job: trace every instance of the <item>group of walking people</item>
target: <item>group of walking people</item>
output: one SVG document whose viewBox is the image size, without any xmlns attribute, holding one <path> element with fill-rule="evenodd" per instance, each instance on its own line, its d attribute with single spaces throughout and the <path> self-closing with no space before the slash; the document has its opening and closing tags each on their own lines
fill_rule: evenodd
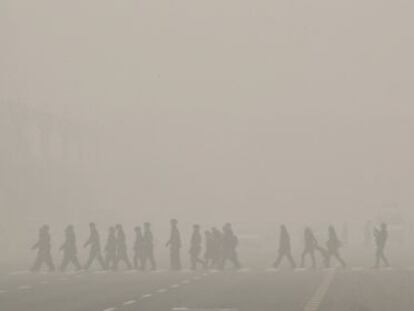
<svg viewBox="0 0 414 311">
<path fill-rule="evenodd" d="M 135 240 L 133 246 L 133 257 L 131 262 L 129 258 L 128 246 L 123 226 L 119 224 L 110 228 L 104 249 L 101 245 L 100 235 L 94 222 L 89 224 L 90 235 L 83 247 L 89 247 L 89 256 L 83 268 L 78 258 L 78 252 L 75 231 L 72 225 L 67 226 L 65 230 L 65 239 L 59 250 L 63 252 L 63 257 L 60 270 L 64 272 L 70 263 L 78 270 L 84 269 L 88 270 L 94 262 L 98 263 L 103 270 L 117 270 L 122 262 L 128 269 L 147 270 L 148 266 L 152 270 L 156 270 L 157 266 L 154 254 L 154 239 L 150 223 L 146 222 L 143 227 L 135 227 Z M 204 241 L 200 226 L 196 224 L 193 227 L 189 250 L 191 269 L 195 270 L 200 266 L 204 269 L 225 269 L 226 264 L 230 262 L 235 270 L 241 268 L 237 250 L 239 240 L 233 231 L 231 224 L 227 222 L 221 230 L 214 227 L 204 232 Z M 316 254 L 319 253 L 325 267 L 329 268 L 333 257 L 344 269 L 347 265 L 339 253 L 342 245 L 333 226 L 328 227 L 328 239 L 323 247 L 319 244 L 311 228 L 306 227 L 304 231 L 304 248 L 301 256 L 300 267 L 305 269 L 306 259 L 311 258 L 311 268 L 316 269 Z M 46 265 L 50 271 L 54 271 L 55 267 L 51 252 L 51 240 L 48 224 L 40 227 L 38 242 L 31 248 L 39 251 L 31 271 L 39 271 L 42 265 Z M 181 256 L 182 242 L 177 220 L 173 218 L 170 222 L 171 229 L 170 237 L 166 244 L 169 249 L 171 270 L 178 271 L 182 269 Z M 285 257 L 293 268 L 297 268 L 296 263 L 292 255 L 290 235 L 285 225 L 281 225 L 278 256 L 273 266 L 277 269 Z M 374 230 L 374 234 L 376 245 L 376 269 L 382 261 L 385 266 L 390 266 L 384 252 L 388 236 L 387 225 L 383 224 Z"/>
<path fill-rule="evenodd" d="M 110 228 L 104 249 L 102 249 L 100 235 L 94 222 L 89 224 L 90 236 L 83 246 L 89 248 L 89 256 L 83 268 L 78 258 L 78 251 L 75 231 L 72 225 L 67 226 L 65 230 L 65 239 L 59 250 L 63 252 L 63 257 L 60 270 L 64 272 L 70 263 L 76 270 L 89 269 L 94 262 L 98 263 L 103 270 L 117 270 L 121 263 L 125 265 L 127 269 L 147 270 L 148 265 L 151 270 L 156 270 L 157 266 L 154 254 L 154 240 L 150 223 L 146 222 L 142 228 L 138 226 L 134 228 L 135 234 L 135 240 L 133 246 L 133 257 L 131 263 L 128 253 L 128 246 L 123 226 L 119 224 Z M 240 266 L 237 253 L 238 239 L 233 232 L 231 224 L 226 223 L 221 231 L 216 228 L 204 231 L 204 255 L 203 251 L 203 239 L 199 225 L 194 224 L 189 251 L 191 267 L 194 271 L 199 266 L 205 269 L 212 268 L 223 269 L 229 260 L 237 270 Z M 56 270 L 51 252 L 52 248 L 50 234 L 48 225 L 44 225 L 39 230 L 38 242 L 31 248 L 37 251 L 37 256 L 31 271 L 39 271 L 44 264 L 51 272 Z M 173 218 L 170 222 L 171 228 L 170 237 L 166 244 L 169 249 L 171 270 L 178 271 L 182 269 L 181 256 L 182 243 L 177 220 Z"/>
<path fill-rule="evenodd" d="M 304 249 L 301 255 L 301 262 L 300 267 L 305 269 L 306 260 L 309 256 L 311 260 L 311 268 L 316 269 L 316 256 L 314 255 L 318 252 L 321 255 L 323 263 L 326 268 L 330 267 L 332 258 L 336 259 L 339 264 L 344 268 L 347 266 L 339 251 L 343 244 L 338 237 L 335 229 L 333 226 L 329 226 L 328 231 L 328 239 L 326 242 L 324 247 L 319 244 L 314 233 L 310 227 L 306 227 L 304 231 Z M 290 236 L 285 225 L 281 225 L 280 230 L 280 238 L 278 256 L 273 266 L 277 269 L 285 257 L 288 261 L 293 269 L 298 268 L 292 254 Z M 374 268 L 379 268 L 381 261 L 387 267 L 390 265 L 385 255 L 385 248 L 388 237 L 388 232 L 386 224 L 384 222 L 380 227 L 374 229 L 374 235 L 376 247 L 376 259 Z"/>
</svg>

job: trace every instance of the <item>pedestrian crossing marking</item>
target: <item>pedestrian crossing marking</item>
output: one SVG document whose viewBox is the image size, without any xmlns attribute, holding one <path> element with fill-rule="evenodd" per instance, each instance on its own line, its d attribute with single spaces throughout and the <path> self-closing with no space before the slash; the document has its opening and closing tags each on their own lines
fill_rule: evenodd
<svg viewBox="0 0 414 311">
<path fill-rule="evenodd" d="M 332 271 L 328 271 L 325 277 L 314 295 L 308 302 L 304 307 L 304 311 L 317 311 L 333 281 L 335 274 L 335 270 L 330 270 Z"/>
<path fill-rule="evenodd" d="M 123 305 L 130 305 L 136 303 L 136 300 L 131 300 L 124 302 Z"/>
<path fill-rule="evenodd" d="M 164 293 L 168 291 L 167 289 L 160 289 L 156 291 L 159 293 Z"/>
<path fill-rule="evenodd" d="M 143 299 L 148 298 L 153 296 L 151 295 L 153 294 L 148 294 L 144 295 L 140 298 Z"/>
<path fill-rule="evenodd" d="M 33 288 L 31 286 L 27 285 L 23 285 L 18 288 L 21 290 L 27 290 Z"/>
<path fill-rule="evenodd" d="M 31 272 L 27 270 L 22 270 L 20 271 L 15 271 L 10 273 L 10 275 L 19 275 L 28 274 Z"/>
</svg>

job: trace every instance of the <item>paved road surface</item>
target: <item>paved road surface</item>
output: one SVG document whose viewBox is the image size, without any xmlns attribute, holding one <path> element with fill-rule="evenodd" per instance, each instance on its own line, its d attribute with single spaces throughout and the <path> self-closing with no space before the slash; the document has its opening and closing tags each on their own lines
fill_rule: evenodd
<svg viewBox="0 0 414 311">
<path fill-rule="evenodd" d="M 23 271 L 0 274 L 0 310 L 5 311 L 122 311 L 142 310 L 147 311 L 191 311 L 195 310 L 262 311 L 272 310 L 337 311 L 349 310 L 356 311 L 379 311 L 414 310 L 414 269 L 393 269 L 377 271 L 360 267 L 346 270 L 320 270 L 316 271 L 302 270 L 291 271 L 287 270 L 244 269 L 238 272 L 229 271 L 223 272 L 194 272 L 186 271 L 177 273 L 165 271 L 144 273 L 140 272 L 115 272 L 48 273 L 34 274 Z"/>
</svg>

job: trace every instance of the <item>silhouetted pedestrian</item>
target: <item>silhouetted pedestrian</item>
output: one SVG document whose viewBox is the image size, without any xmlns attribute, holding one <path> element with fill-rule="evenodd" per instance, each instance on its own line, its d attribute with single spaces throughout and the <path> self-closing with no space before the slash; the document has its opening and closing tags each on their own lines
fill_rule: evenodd
<svg viewBox="0 0 414 311">
<path fill-rule="evenodd" d="M 144 261 L 144 238 L 141 229 L 141 227 L 135 227 L 135 241 L 133 251 L 134 249 L 134 255 L 133 260 L 135 270 L 136 269 L 142 269 Z"/>
<path fill-rule="evenodd" d="M 335 230 L 333 226 L 329 226 L 328 233 L 329 237 L 326 246 L 327 244 L 327 251 L 326 266 L 330 268 L 330 261 L 332 256 L 335 257 L 342 266 L 343 268 L 347 267 L 345 262 L 341 257 L 339 253 L 339 249 L 342 245 L 341 241 L 338 238 Z"/>
<path fill-rule="evenodd" d="M 348 245 L 349 233 L 348 223 L 346 222 L 345 222 L 342 227 L 341 238 L 341 242 L 342 246 L 346 246 Z"/>
<path fill-rule="evenodd" d="M 152 232 L 150 223 L 146 222 L 144 225 L 143 245 L 143 249 L 144 253 L 143 254 L 143 262 L 142 269 L 146 271 L 147 262 L 149 261 L 151 265 L 151 270 L 154 270 L 153 271 L 157 269 L 156 263 L 154 255 L 154 240 Z"/>
<path fill-rule="evenodd" d="M 36 259 L 32 268 L 32 271 L 36 272 L 40 270 L 42 265 L 46 264 L 50 272 L 54 271 L 55 268 L 51 254 L 51 240 L 49 232 L 49 226 L 44 224 L 39 230 L 39 236 L 38 241 L 34 246 L 33 244 L 32 250 L 38 250 L 38 253 Z"/>
<path fill-rule="evenodd" d="M 385 249 L 388 238 L 388 234 L 387 225 L 383 222 L 380 227 L 380 229 L 375 228 L 374 233 L 375 240 L 376 244 L 376 259 L 375 268 L 379 268 L 381 260 L 387 268 L 388 266 L 389 268 L 389 262 L 385 255 Z"/>
<path fill-rule="evenodd" d="M 108 269 L 115 269 L 116 262 L 117 258 L 117 249 L 116 232 L 115 227 L 110 226 L 108 236 L 105 248 L 105 264 Z"/>
<path fill-rule="evenodd" d="M 217 228 L 213 227 L 212 230 L 212 262 L 211 267 L 215 268 L 216 269 L 220 268 L 223 256 L 223 235 Z"/>
<path fill-rule="evenodd" d="M 129 259 L 128 254 L 126 239 L 126 238 L 122 225 L 118 224 L 117 226 L 116 224 L 116 232 L 117 252 L 117 258 L 116 260 L 115 269 L 117 269 L 121 261 L 125 263 L 128 269 L 132 269 L 132 266 Z"/>
<path fill-rule="evenodd" d="M 221 260 L 220 269 L 224 269 L 227 261 L 230 261 L 233 265 L 235 269 L 240 269 L 241 267 L 238 257 L 237 250 L 238 242 L 239 242 L 237 237 L 233 232 L 231 224 L 227 223 L 223 228 L 222 245 L 222 258 Z"/>
<path fill-rule="evenodd" d="M 84 247 L 90 246 L 90 250 L 89 257 L 85 266 L 85 270 L 88 270 L 93 262 L 96 260 L 98 261 L 102 269 L 106 269 L 106 266 L 102 256 L 101 251 L 100 237 L 98 232 L 94 223 L 90 223 L 89 228 L 90 226 L 90 235 L 89 239 L 85 242 Z"/>
<path fill-rule="evenodd" d="M 304 268 L 305 264 L 306 256 L 309 255 L 311 259 L 312 263 L 312 268 L 316 270 L 316 266 L 315 251 L 317 245 L 317 241 L 312 231 L 309 227 L 306 227 L 304 233 L 304 240 L 305 246 L 301 259 L 301 267 Z"/>
<path fill-rule="evenodd" d="M 205 233 L 205 246 L 204 257 L 205 265 L 207 268 L 212 267 L 214 260 L 214 242 L 212 233 L 208 230 L 206 230 Z"/>
<path fill-rule="evenodd" d="M 292 269 L 296 269 L 296 264 L 292 256 L 291 251 L 290 237 L 285 225 L 281 225 L 280 230 L 280 239 L 279 246 L 278 257 L 275 263 L 274 262 L 274 267 L 276 270 L 279 266 L 283 258 L 286 257 L 290 263 Z"/>
<path fill-rule="evenodd" d="M 205 268 L 206 268 L 206 264 L 201 258 L 200 260 L 200 256 L 202 249 L 202 237 L 200 231 L 200 226 L 198 225 L 194 225 L 193 227 L 193 231 L 191 239 L 191 244 L 189 254 L 190 252 L 191 265 L 191 269 L 196 271 L 197 265 L 199 263 Z"/>
<path fill-rule="evenodd" d="M 175 218 L 170 221 L 171 227 L 171 232 L 169 241 L 166 243 L 166 247 L 170 247 L 170 264 L 171 270 L 177 271 L 182 269 L 180 254 L 181 242 L 181 240 L 180 233 L 178 229 L 178 222 Z"/>
<path fill-rule="evenodd" d="M 68 264 L 72 263 L 76 269 L 76 270 L 80 270 L 81 268 L 77 255 L 77 251 L 76 238 L 73 225 L 69 225 L 65 230 L 65 240 L 64 244 L 60 247 L 60 250 L 63 251 L 63 260 L 61 266 L 61 271 L 65 271 Z"/>
</svg>

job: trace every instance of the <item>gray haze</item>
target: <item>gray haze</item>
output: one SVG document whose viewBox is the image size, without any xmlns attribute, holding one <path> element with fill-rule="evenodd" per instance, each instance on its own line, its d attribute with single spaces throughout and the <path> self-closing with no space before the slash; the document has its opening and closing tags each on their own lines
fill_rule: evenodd
<svg viewBox="0 0 414 311">
<path fill-rule="evenodd" d="M 133 225 L 149 220 L 168 231 L 167 220 L 177 216 L 187 228 L 193 222 L 209 225 L 227 222 L 254 224 L 271 234 L 277 231 L 275 224 L 286 221 L 304 225 L 315 222 L 360 222 L 378 217 L 384 209 L 393 209 L 408 219 L 412 216 L 414 175 L 412 134 L 414 129 L 412 80 L 414 47 L 412 14 L 414 5 L 411 1 L 267 0 L 79 0 L 67 1 L 45 0 L 1 0 L 0 5 L 0 188 L 1 244 L 8 250 L 0 261 L 29 254 L 27 249 L 36 238 L 38 226 L 49 222 L 57 240 L 63 238 L 63 226 L 68 223 L 76 224 L 82 241 L 87 233 L 87 223 L 93 219 L 104 229 L 116 222 L 126 223 L 129 234 Z"/>
</svg>

